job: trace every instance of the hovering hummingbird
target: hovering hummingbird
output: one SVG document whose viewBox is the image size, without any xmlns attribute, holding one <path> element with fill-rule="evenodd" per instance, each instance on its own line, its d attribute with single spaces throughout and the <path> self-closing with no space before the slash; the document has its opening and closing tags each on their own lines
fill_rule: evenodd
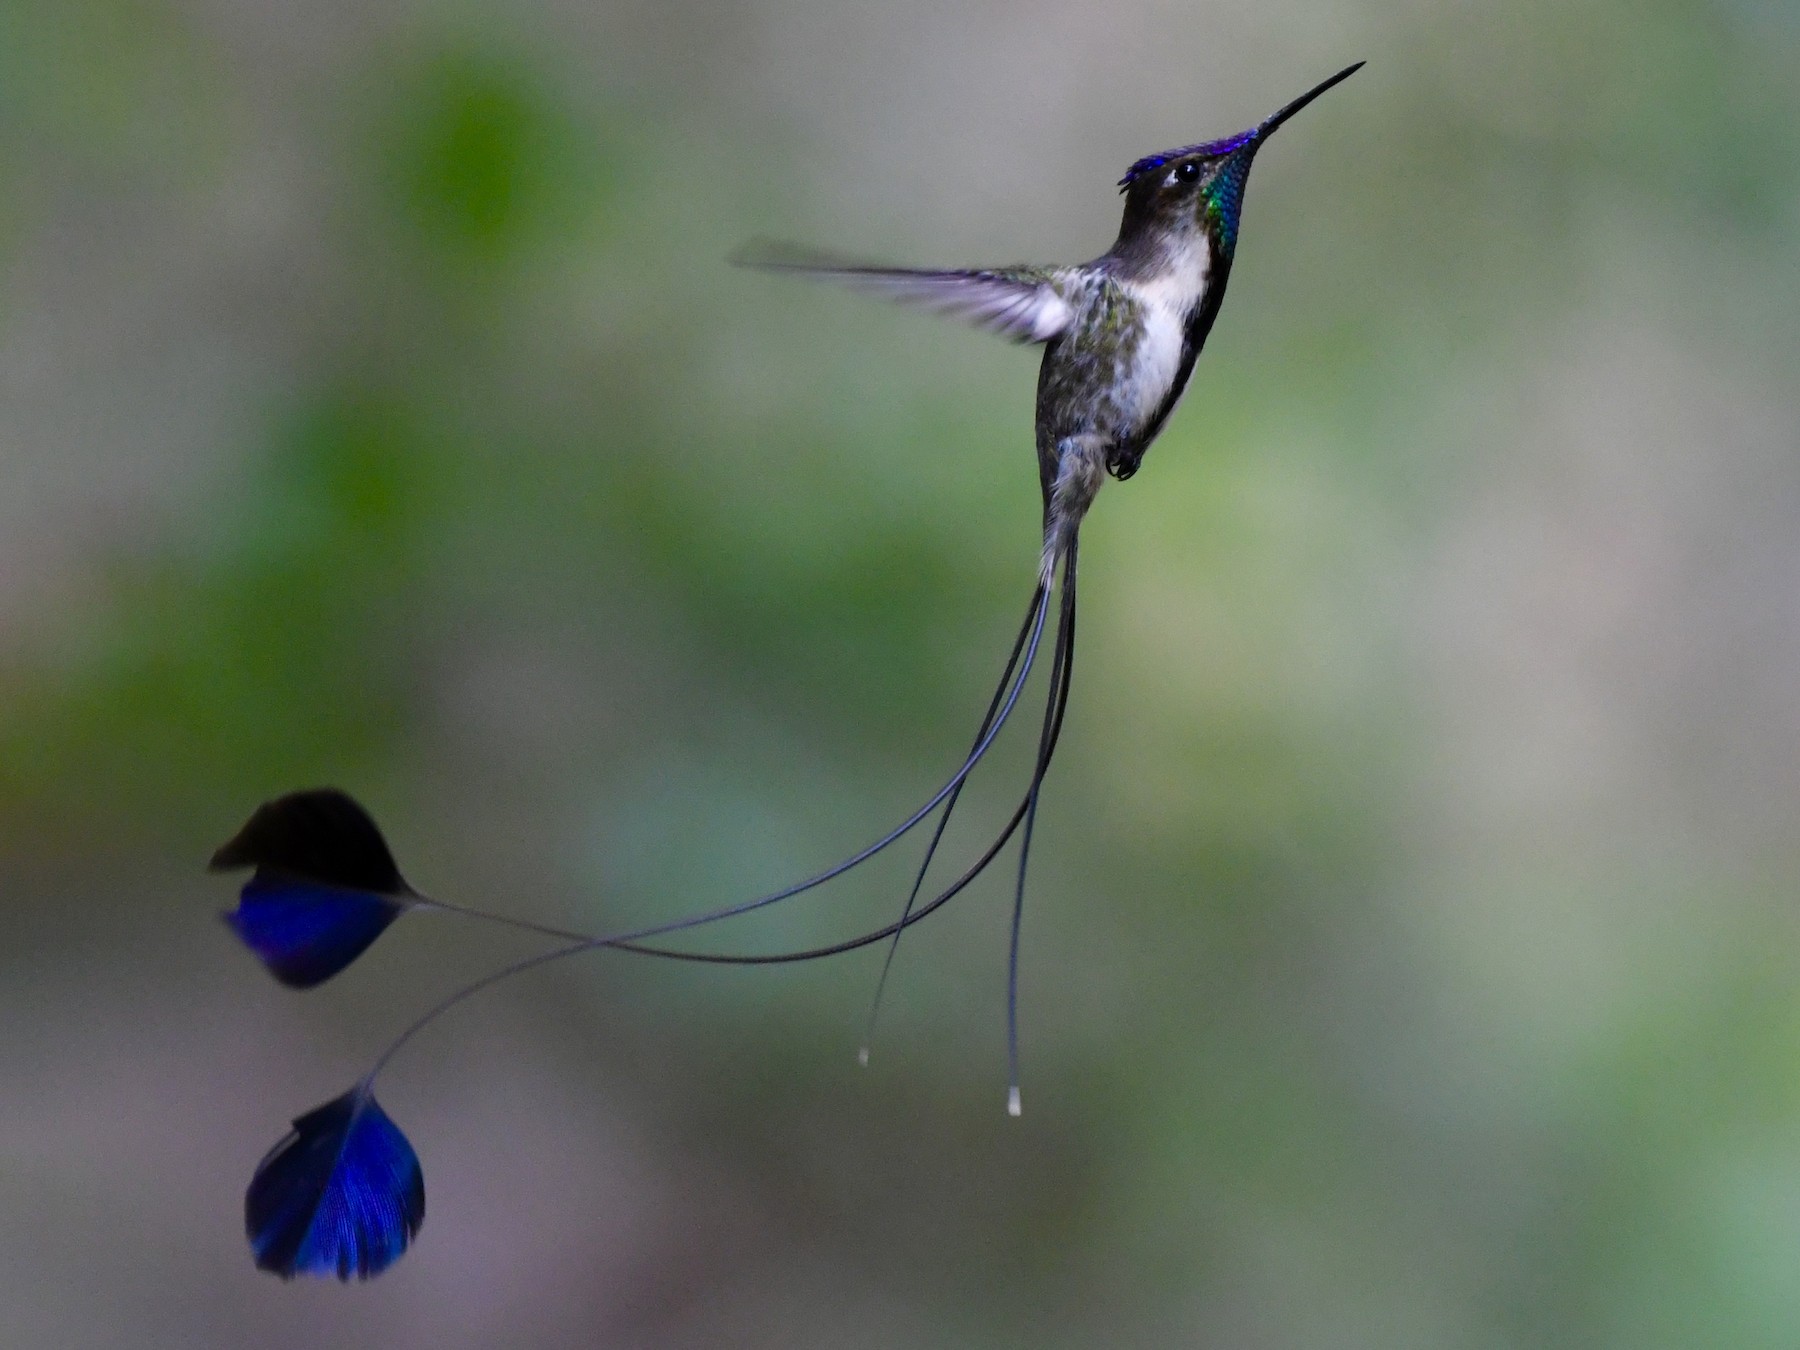
<svg viewBox="0 0 1800 1350">
<path fill-rule="evenodd" d="M 1118 184 L 1126 199 L 1119 235 L 1110 250 L 1089 262 L 1071 265 L 1019 265 L 959 270 L 914 269 L 848 263 L 787 248 L 748 252 L 739 258 L 746 265 L 819 277 L 960 318 L 1023 343 L 1044 344 L 1036 404 L 1036 446 L 1045 511 L 1041 580 L 1047 587 L 1107 473 L 1122 481 L 1134 475 L 1182 393 L 1221 306 L 1235 253 L 1243 194 L 1252 160 L 1276 129 L 1316 98 L 1360 69 L 1361 61 L 1327 79 L 1246 132 L 1150 155 L 1133 163 Z"/>
<path fill-rule="evenodd" d="M 948 791 L 933 852 L 968 771 L 991 743 L 995 714 L 1011 711 L 1006 696 L 1021 646 L 1026 650 L 1019 685 L 1029 672 L 1057 570 L 1061 566 L 1061 602 L 1040 752 L 1023 804 L 1024 827 L 1009 949 L 1008 1010 L 1009 1109 L 1017 1115 L 1017 955 L 1025 876 L 1039 791 L 1049 765 L 1073 669 L 1077 547 L 1080 524 L 1109 474 L 1122 481 L 1133 476 L 1173 410 L 1220 310 L 1235 253 L 1244 190 L 1253 159 L 1277 128 L 1312 101 L 1362 68 L 1359 61 L 1309 90 L 1254 127 L 1233 136 L 1148 155 L 1132 164 L 1118 184 L 1126 200 L 1119 235 L 1109 250 L 1086 264 L 931 270 L 849 263 L 787 248 L 755 250 L 739 258 L 746 265 L 819 277 L 966 320 L 1023 343 L 1044 345 L 1037 390 L 1035 443 L 1043 502 L 1043 539 L 1037 586 L 1020 637 L 968 762 Z M 889 964 L 901 934 L 897 928 L 888 951 Z M 910 918 L 917 885 L 901 917 Z"/>
<path fill-rule="evenodd" d="M 305 1115 L 259 1165 L 246 1198 L 246 1228 L 258 1265 L 279 1274 L 369 1278 L 403 1254 L 424 1218 L 423 1175 L 410 1145 L 374 1099 L 375 1080 L 396 1052 L 443 1013 L 501 980 L 562 958 L 601 948 L 721 964 L 772 964 L 812 960 L 888 941 L 875 1009 L 902 933 L 954 897 L 987 868 L 1023 826 L 1008 949 L 1008 1110 L 1019 1115 L 1017 1027 L 1019 934 L 1028 859 L 1039 794 L 1060 734 L 1073 669 L 1079 527 L 1106 477 L 1132 477 L 1175 406 L 1217 316 L 1234 257 L 1244 188 L 1256 152 L 1291 115 L 1362 67 L 1360 62 L 1332 76 L 1245 133 L 1143 157 L 1119 180 L 1126 204 L 1119 236 L 1108 252 L 1085 264 L 943 271 L 871 266 L 764 248 L 739 259 L 749 265 L 822 277 L 963 318 L 1044 350 L 1037 391 L 1036 447 L 1043 504 L 1042 550 L 1030 604 L 970 752 L 954 775 L 899 826 L 820 873 L 760 897 L 615 934 L 594 936 L 429 898 L 406 883 L 373 820 L 352 799 L 330 788 L 294 793 L 265 804 L 213 858 L 215 869 L 254 868 L 227 923 L 281 982 L 311 988 L 347 967 L 397 919 L 414 912 L 449 912 L 527 930 L 563 943 L 453 992 L 395 1038 L 350 1091 Z M 899 919 L 869 933 L 809 950 L 751 955 L 685 950 L 655 939 L 758 910 L 832 881 L 888 848 L 941 808 L 935 830 Z M 1042 729 L 1028 788 L 1005 826 L 955 881 L 921 905 L 919 894 L 962 788 L 1019 702 L 1040 647 L 1060 573 L 1060 600 Z"/>
</svg>

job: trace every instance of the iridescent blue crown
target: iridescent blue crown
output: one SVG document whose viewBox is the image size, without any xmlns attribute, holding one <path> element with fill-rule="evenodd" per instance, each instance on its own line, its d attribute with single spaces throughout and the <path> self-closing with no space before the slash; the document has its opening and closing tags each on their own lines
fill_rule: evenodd
<svg viewBox="0 0 1800 1350">
<path fill-rule="evenodd" d="M 1169 150 L 1144 157 L 1133 163 L 1117 185 L 1123 190 L 1128 187 L 1140 176 L 1160 168 L 1171 161 L 1192 155 L 1221 156 L 1234 152 L 1255 139 L 1259 129 L 1252 129 L 1236 135 L 1209 142 L 1196 144 Z"/>
</svg>

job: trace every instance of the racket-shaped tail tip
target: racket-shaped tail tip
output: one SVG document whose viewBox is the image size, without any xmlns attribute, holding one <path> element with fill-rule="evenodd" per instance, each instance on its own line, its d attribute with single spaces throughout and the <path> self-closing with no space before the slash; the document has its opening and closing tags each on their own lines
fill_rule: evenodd
<svg viewBox="0 0 1800 1350">
<path fill-rule="evenodd" d="M 393 897 L 312 884 L 259 873 L 243 886 L 237 907 L 220 915 L 228 927 L 278 981 L 291 988 L 306 989 L 323 983 L 355 961 L 407 907 Z"/>
<path fill-rule="evenodd" d="M 418 899 L 399 872 L 381 832 L 367 812 L 349 795 L 329 787 L 292 793 L 260 805 L 240 831 L 211 857 L 213 871 L 254 868 L 235 909 L 222 915 L 227 925 L 281 983 L 303 989 L 322 983 L 349 965 Z"/>
<path fill-rule="evenodd" d="M 362 1086 L 296 1119 L 290 1132 L 259 1164 L 245 1196 L 246 1231 L 256 1266 L 286 1279 L 303 1276 L 366 1280 L 380 1274 L 403 1254 L 423 1223 L 425 1198 L 422 1172 L 413 1147 Z"/>
</svg>

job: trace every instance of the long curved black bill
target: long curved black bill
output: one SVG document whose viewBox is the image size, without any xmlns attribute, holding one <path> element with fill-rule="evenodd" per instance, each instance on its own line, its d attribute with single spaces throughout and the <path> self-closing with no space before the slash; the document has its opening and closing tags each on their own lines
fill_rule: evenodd
<svg viewBox="0 0 1800 1350">
<path fill-rule="evenodd" d="M 1259 140 L 1267 137 L 1272 131 L 1326 91 L 1348 78 L 1366 63 L 1359 61 L 1332 76 L 1292 101 L 1258 125 L 1257 134 Z"/>
</svg>

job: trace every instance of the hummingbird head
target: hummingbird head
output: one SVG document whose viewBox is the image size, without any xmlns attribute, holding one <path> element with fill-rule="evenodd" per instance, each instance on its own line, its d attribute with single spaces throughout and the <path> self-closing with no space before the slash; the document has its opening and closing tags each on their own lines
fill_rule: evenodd
<svg viewBox="0 0 1800 1350">
<path fill-rule="evenodd" d="M 1149 155 L 1133 163 L 1118 184 L 1127 197 L 1118 250 L 1126 253 L 1154 244 L 1177 247 L 1204 236 L 1228 259 L 1234 251 L 1245 183 L 1255 154 L 1279 126 L 1314 99 L 1361 68 L 1359 61 L 1314 87 L 1254 127 L 1233 136 Z"/>
</svg>

